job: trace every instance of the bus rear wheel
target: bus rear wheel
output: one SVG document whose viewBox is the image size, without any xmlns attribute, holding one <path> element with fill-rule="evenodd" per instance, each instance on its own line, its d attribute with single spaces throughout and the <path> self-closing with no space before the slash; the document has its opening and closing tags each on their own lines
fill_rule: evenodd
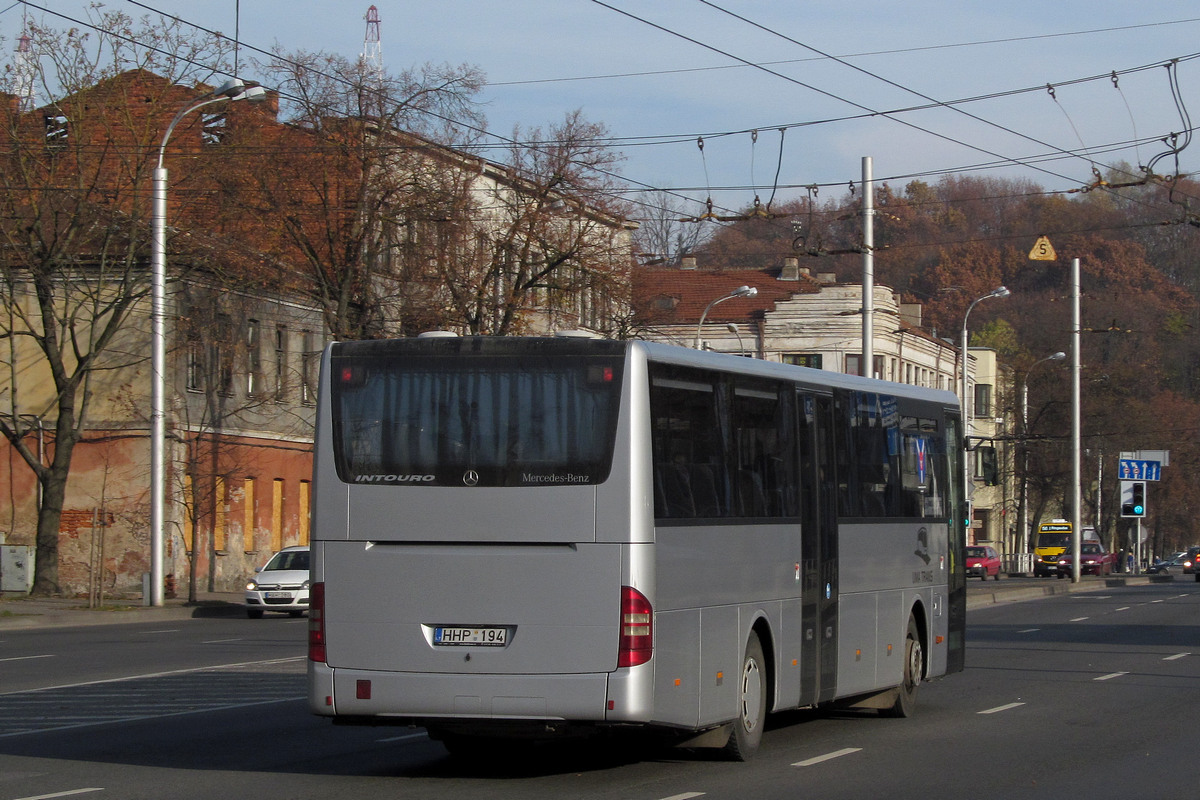
<svg viewBox="0 0 1200 800">
<path fill-rule="evenodd" d="M 757 635 L 752 635 L 747 644 L 739 677 L 737 697 L 737 713 L 729 739 L 724 749 L 725 757 L 735 761 L 748 761 L 753 757 L 760 744 L 766 716 L 768 695 L 766 666 L 762 647 Z"/>
<path fill-rule="evenodd" d="M 896 689 L 896 698 L 892 706 L 879 712 L 884 716 L 902 718 L 910 717 L 915 712 L 917 691 L 924 673 L 924 653 L 919 631 L 915 618 L 910 616 L 905 640 L 903 674 L 902 683 Z"/>
</svg>

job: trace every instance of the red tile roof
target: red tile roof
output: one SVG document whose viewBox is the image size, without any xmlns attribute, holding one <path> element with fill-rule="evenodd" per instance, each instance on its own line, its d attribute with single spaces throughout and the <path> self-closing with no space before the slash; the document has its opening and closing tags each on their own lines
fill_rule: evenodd
<svg viewBox="0 0 1200 800">
<path fill-rule="evenodd" d="M 634 270 L 633 293 L 635 312 L 644 323 L 675 324 L 698 323 L 705 308 L 711 303 L 744 285 L 757 288 L 757 296 L 731 298 L 713 306 L 706 317 L 706 321 L 740 321 L 762 317 L 764 312 L 772 310 L 776 302 L 789 299 L 795 294 L 819 293 L 821 285 L 810 276 L 801 275 L 799 280 L 779 280 L 779 269 L 741 270 L 691 270 L 641 267 Z"/>
</svg>

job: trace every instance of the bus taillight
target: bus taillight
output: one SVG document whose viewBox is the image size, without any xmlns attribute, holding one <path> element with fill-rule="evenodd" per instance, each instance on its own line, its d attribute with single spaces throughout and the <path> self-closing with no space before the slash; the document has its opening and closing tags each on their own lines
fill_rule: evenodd
<svg viewBox="0 0 1200 800">
<path fill-rule="evenodd" d="M 308 657 L 310 661 L 322 663 L 326 662 L 326 644 L 324 620 L 324 582 L 317 582 L 310 586 L 308 649 Z"/>
<path fill-rule="evenodd" d="M 653 651 L 653 611 L 651 605 L 645 596 L 631 587 L 623 586 L 621 596 L 621 621 L 618 660 L 618 667 L 631 667 L 646 663 L 651 659 Z"/>
</svg>

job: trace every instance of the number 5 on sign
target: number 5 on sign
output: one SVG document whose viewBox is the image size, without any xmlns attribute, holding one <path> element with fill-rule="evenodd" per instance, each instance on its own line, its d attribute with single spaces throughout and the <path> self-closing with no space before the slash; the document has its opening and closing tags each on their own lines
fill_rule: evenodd
<svg viewBox="0 0 1200 800">
<path fill-rule="evenodd" d="M 1039 236 L 1029 254 L 1029 260 L 1037 260 L 1054 261 L 1057 257 L 1055 252 L 1047 236 Z"/>
</svg>

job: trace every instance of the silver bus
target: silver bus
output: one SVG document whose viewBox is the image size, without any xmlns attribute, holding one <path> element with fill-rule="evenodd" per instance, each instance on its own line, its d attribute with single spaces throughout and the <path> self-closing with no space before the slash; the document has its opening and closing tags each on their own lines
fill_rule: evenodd
<svg viewBox="0 0 1200 800">
<path fill-rule="evenodd" d="M 965 625 L 964 529 L 959 405 L 947 392 L 648 342 L 569 338 L 422 338 L 334 343 L 323 352 L 315 452 L 308 680 L 310 709 L 339 723 L 420 725 L 455 753 L 501 739 L 629 729 L 673 733 L 681 745 L 723 747 L 730 759 L 747 760 L 758 747 L 767 713 L 838 701 L 895 716 L 911 715 L 920 682 L 962 669 Z"/>
</svg>

